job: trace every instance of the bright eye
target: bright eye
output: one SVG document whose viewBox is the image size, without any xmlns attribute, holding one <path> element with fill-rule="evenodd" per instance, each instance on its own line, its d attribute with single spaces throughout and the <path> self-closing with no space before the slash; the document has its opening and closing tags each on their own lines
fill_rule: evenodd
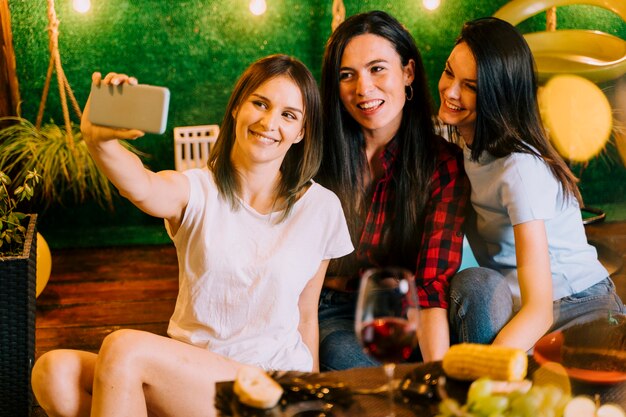
<svg viewBox="0 0 626 417">
<path fill-rule="evenodd" d="M 267 109 L 268 107 L 266 103 L 262 101 L 256 100 L 252 102 L 256 107 L 259 107 L 263 109 Z"/>
<path fill-rule="evenodd" d="M 374 66 L 371 68 L 371 72 L 376 73 L 384 70 L 385 68 L 381 66 Z"/>
<path fill-rule="evenodd" d="M 349 72 L 340 72 L 339 75 L 339 80 L 341 81 L 350 79 L 352 76 L 353 75 Z"/>
<path fill-rule="evenodd" d="M 284 112 L 283 115 L 283 117 L 294 120 L 297 120 L 297 116 L 293 113 L 289 112 Z"/>
</svg>

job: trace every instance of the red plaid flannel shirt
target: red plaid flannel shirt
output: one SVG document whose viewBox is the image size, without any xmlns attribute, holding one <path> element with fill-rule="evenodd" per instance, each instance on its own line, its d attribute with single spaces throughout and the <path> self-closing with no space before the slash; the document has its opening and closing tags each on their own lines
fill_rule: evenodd
<svg viewBox="0 0 626 417">
<path fill-rule="evenodd" d="M 415 279 L 421 306 L 447 308 L 449 281 L 457 271 L 461 263 L 463 234 L 462 227 L 470 192 L 470 186 L 463 167 L 462 151 L 456 146 L 438 137 L 438 161 L 432 178 L 420 247 L 415 248 L 416 269 Z M 379 255 L 384 222 L 391 216 L 392 205 L 386 203 L 395 198 L 395 191 L 391 181 L 394 163 L 400 147 L 394 138 L 380 155 L 385 173 L 375 186 L 371 203 L 356 253 L 357 260 L 360 265 L 376 265 L 374 250 Z"/>
</svg>

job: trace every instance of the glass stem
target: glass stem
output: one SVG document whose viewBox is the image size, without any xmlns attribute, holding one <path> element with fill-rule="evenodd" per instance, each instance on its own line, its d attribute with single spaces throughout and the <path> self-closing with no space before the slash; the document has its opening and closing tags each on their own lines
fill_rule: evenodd
<svg viewBox="0 0 626 417">
<path fill-rule="evenodd" d="M 388 391 L 389 411 L 388 417 L 395 417 L 395 400 L 394 402 L 395 392 L 393 382 L 394 378 L 395 368 L 396 367 L 395 363 L 384 363 L 383 368 L 387 378 L 388 387 Z"/>
</svg>

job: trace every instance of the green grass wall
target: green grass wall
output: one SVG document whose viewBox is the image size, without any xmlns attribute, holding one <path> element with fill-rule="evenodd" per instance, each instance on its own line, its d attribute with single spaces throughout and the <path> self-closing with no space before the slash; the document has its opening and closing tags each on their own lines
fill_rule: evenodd
<svg viewBox="0 0 626 417">
<path fill-rule="evenodd" d="M 267 0 L 267 12 L 261 16 L 253 16 L 248 9 L 249 0 L 91 0 L 92 8 L 85 14 L 74 12 L 70 0 L 56 0 L 56 10 L 61 23 L 59 41 L 63 68 L 81 106 L 86 102 L 92 71 L 116 71 L 135 75 L 143 83 L 167 86 L 171 92 L 168 127 L 164 135 L 147 135 L 133 144 L 149 155 L 144 162 L 154 170 L 173 169 L 173 128 L 177 126 L 220 123 L 231 89 L 240 73 L 255 59 L 273 53 L 286 53 L 297 57 L 307 64 L 318 80 L 325 41 L 329 35 L 333 0 Z M 39 227 L 52 247 L 121 245 L 168 242 L 161 221 L 145 215 L 124 200 L 117 198 L 114 211 L 104 210 L 91 201 L 53 206 L 41 213 Z M 440 9 L 431 12 L 424 9 L 420 0 L 344 0 L 347 15 L 374 9 L 385 10 L 397 17 L 413 34 L 423 55 L 433 95 L 445 60 L 464 21 L 492 14 L 508 1 L 501 0 L 441 0 Z M 40 101 L 49 58 L 46 9 L 46 0 L 9 0 L 20 90 L 22 116 L 34 121 Z M 609 206 L 626 202 L 626 171 L 611 145 L 604 155 L 592 161 L 582 172 L 581 188 L 587 204 Z M 570 6 L 558 8 L 558 28 L 577 28 L 598 29 L 626 39 L 626 23 L 609 11 L 589 6 Z M 55 78 L 49 96 L 44 119 L 63 124 Z M 545 29 L 545 15 L 541 14 L 520 24 L 522 32 Z M 613 91 L 613 83 L 601 86 L 610 98 Z"/>
</svg>

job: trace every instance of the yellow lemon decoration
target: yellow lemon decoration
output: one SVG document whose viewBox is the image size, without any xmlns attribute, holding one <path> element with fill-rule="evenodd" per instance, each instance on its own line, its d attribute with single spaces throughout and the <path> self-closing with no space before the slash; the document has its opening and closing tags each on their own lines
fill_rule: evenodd
<svg viewBox="0 0 626 417">
<path fill-rule="evenodd" d="M 551 140 L 557 151 L 566 159 L 577 162 L 585 162 L 599 153 L 603 148 L 610 137 L 612 126 L 612 113 L 609 101 L 597 85 L 582 77 L 574 75 L 559 75 L 552 78 L 539 91 L 539 105 L 542 118 L 547 129 Z"/>
<path fill-rule="evenodd" d="M 540 81 L 547 81 L 552 75 L 565 74 L 574 74 L 582 76 L 596 82 L 603 82 L 617 78 L 626 72 L 626 41 L 607 33 L 591 30 L 570 29 L 566 30 L 545 31 L 523 34 L 534 56 Z M 493 15 L 515 25 L 531 17 L 552 7 L 574 5 L 586 5 L 597 6 L 611 11 L 626 21 L 626 1 L 622 0 L 517 0 L 507 3 Z"/>
<path fill-rule="evenodd" d="M 534 56 L 540 81 L 545 81 L 554 75 L 567 73 L 576 74 L 597 82 L 609 81 L 619 77 L 626 71 L 626 42 L 619 38 L 599 31 L 585 30 L 558 30 L 553 32 L 535 32 L 524 35 Z"/>
<path fill-rule="evenodd" d="M 47 243 L 41 234 L 37 233 L 37 250 L 36 293 L 36 297 L 39 296 L 47 284 L 51 273 L 51 253 Z"/>
</svg>

